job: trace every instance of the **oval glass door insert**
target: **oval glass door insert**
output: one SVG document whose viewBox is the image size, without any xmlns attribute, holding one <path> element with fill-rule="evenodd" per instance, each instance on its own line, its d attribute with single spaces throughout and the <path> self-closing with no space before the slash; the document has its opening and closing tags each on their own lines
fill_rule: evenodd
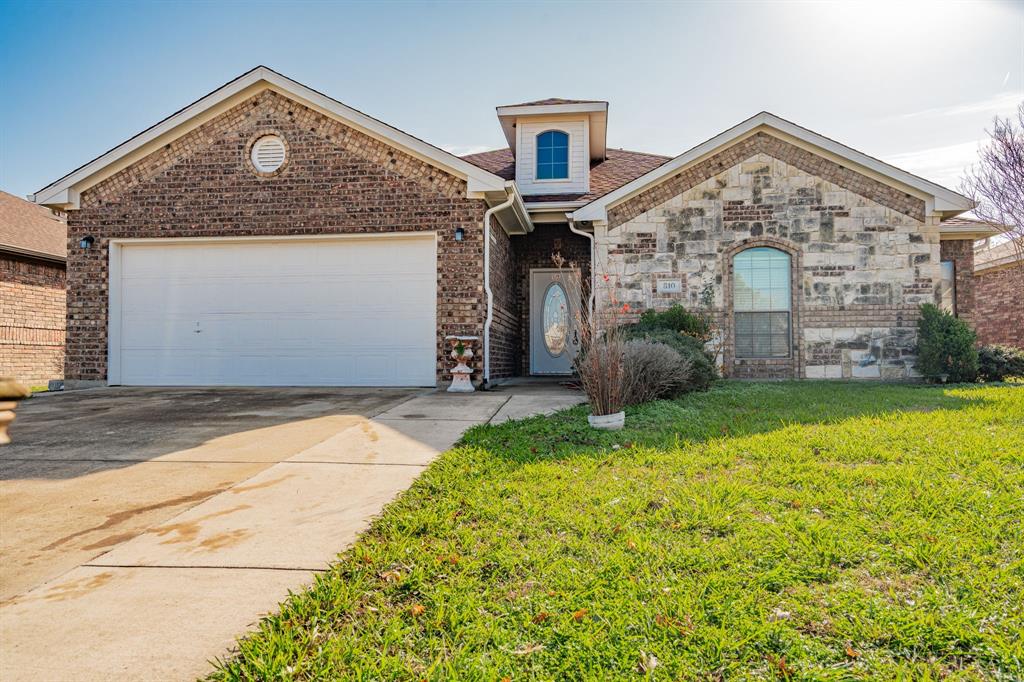
<svg viewBox="0 0 1024 682">
<path fill-rule="evenodd" d="M 558 282 L 552 282 L 546 291 L 543 299 L 542 316 L 544 335 L 544 341 L 547 351 L 553 356 L 560 356 L 565 349 L 569 331 L 569 314 L 565 289 Z"/>
</svg>

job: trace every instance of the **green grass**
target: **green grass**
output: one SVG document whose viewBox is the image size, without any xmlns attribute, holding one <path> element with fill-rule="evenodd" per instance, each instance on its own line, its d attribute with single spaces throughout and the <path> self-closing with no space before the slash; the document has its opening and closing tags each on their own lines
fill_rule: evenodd
<svg viewBox="0 0 1024 682">
<path fill-rule="evenodd" d="M 219 665 L 213 677 L 227 679 L 493 680 L 552 679 L 1024 679 L 1024 386 L 930 387 L 816 382 L 763 384 L 726 382 L 707 393 L 628 409 L 627 430 L 612 435 L 587 428 L 585 407 L 495 427 L 474 427 L 459 447 L 444 454 L 311 589 L 295 596 L 241 643 L 239 655 Z"/>
</svg>

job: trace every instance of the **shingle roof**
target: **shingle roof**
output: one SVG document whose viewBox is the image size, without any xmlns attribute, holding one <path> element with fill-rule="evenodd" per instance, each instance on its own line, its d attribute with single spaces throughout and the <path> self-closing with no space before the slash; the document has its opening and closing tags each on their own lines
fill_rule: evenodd
<svg viewBox="0 0 1024 682">
<path fill-rule="evenodd" d="M 608 104 L 603 100 L 586 100 L 574 99 L 552 98 L 548 98 L 540 100 L 508 105 L 503 105 L 497 108 L 511 107 L 534 106 L 573 104 L 598 104 L 603 103 Z"/>
<path fill-rule="evenodd" d="M 663 164 L 672 157 L 617 149 L 608 149 L 606 159 L 591 165 L 590 174 L 590 192 L 550 195 L 524 195 L 524 200 L 531 202 L 547 202 L 590 201 L 608 193 Z M 515 163 L 511 150 L 507 148 L 463 156 L 463 159 L 507 180 L 515 179 Z"/>
<path fill-rule="evenodd" d="M 0 190 L 0 251 L 7 250 L 23 253 L 38 254 L 55 258 L 66 258 L 67 239 L 66 224 L 62 219 L 47 208 L 32 203 Z"/>
</svg>

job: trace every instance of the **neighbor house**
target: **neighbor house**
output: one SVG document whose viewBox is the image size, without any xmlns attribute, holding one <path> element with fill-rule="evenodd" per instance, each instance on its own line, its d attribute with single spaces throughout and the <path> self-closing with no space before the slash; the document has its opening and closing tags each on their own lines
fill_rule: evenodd
<svg viewBox="0 0 1024 682">
<path fill-rule="evenodd" d="M 12 376 L 30 386 L 44 386 L 63 377 L 64 359 L 66 227 L 61 217 L 48 209 L 0 191 L 0 376 Z"/>
<path fill-rule="evenodd" d="M 632 314 L 677 303 L 704 308 L 719 321 L 725 374 L 740 377 L 850 377 L 898 379 L 911 376 L 919 305 L 962 290 L 947 280 L 955 270 L 942 264 L 971 254 L 976 232 L 946 227 L 947 221 L 973 206 L 965 197 L 768 113 L 759 114 L 675 157 L 609 148 L 607 101 L 551 99 L 497 107 L 497 119 L 509 147 L 460 158 L 264 67 L 257 67 L 36 193 L 35 202 L 69 212 L 67 380 L 71 383 L 158 385 L 432 385 L 447 378 L 446 336 L 478 336 L 477 377 L 492 382 L 521 374 L 569 374 L 580 337 L 573 325 L 579 306 L 552 260 L 557 252 L 588 280 L 593 276 L 600 311 L 614 298 Z M 963 302 L 957 312 L 970 319 L 970 303 Z"/>
<path fill-rule="evenodd" d="M 1009 345 L 1024 349 L 1024 260 L 1020 249 L 1015 247 L 1013 241 L 986 239 L 975 246 L 973 288 L 975 300 L 975 323 L 979 343 Z"/>
</svg>

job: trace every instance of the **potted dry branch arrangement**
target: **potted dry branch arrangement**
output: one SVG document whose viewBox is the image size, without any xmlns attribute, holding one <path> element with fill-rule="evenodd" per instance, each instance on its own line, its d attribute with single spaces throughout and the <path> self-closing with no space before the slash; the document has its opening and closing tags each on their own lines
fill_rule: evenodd
<svg viewBox="0 0 1024 682">
<path fill-rule="evenodd" d="M 591 409 L 588 421 L 592 428 L 607 430 L 620 430 L 626 421 L 624 409 L 628 379 L 625 363 L 625 339 L 620 330 L 623 316 L 630 313 L 629 305 L 620 303 L 616 298 L 613 279 L 607 274 L 598 274 L 593 285 L 585 284 L 577 267 L 555 253 L 553 260 L 565 285 L 567 295 L 580 303 L 575 314 L 577 326 L 580 332 L 581 344 L 574 366 Z M 591 290 L 599 286 L 607 296 L 608 304 L 600 313 L 595 312 L 590 296 Z"/>
</svg>

